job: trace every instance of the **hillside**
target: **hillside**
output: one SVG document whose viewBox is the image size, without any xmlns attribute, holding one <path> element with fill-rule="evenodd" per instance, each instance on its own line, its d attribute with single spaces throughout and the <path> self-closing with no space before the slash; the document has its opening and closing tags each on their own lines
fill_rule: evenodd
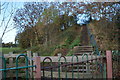
<svg viewBox="0 0 120 80">
<path fill-rule="evenodd" d="M 57 55 L 58 53 L 62 53 L 62 55 L 71 55 L 73 52 L 74 54 L 73 47 L 80 45 L 78 46 L 85 45 L 92 45 L 89 43 L 89 39 L 90 40 L 85 31 L 87 29 L 83 28 L 86 26 L 80 26 L 82 27 L 79 26 L 76 30 L 76 27 L 72 27 L 66 30 L 67 31 L 63 31 L 63 33 L 59 35 L 60 37 L 58 39 L 59 41 L 55 47 L 54 45 L 54 49 L 51 52 L 52 55 Z M 104 25 L 103 25 L 100 23 L 104 21 L 92 21 L 91 23 L 87 25 L 87 26 L 91 31 L 91 32 L 95 37 L 96 42 L 99 49 L 100 50 L 102 51 L 107 50 L 119 50 L 119 46 L 118 42 L 119 44 L 118 37 L 119 37 L 118 34 L 117 29 L 115 24 L 105 22 L 108 24 Z"/>
<path fill-rule="evenodd" d="M 33 47 L 30 49 L 34 52 L 37 52 L 41 54 L 39 55 L 48 55 L 46 56 L 51 55 L 58 55 L 56 54 L 61 53 L 63 55 L 71 54 L 74 52 L 72 50 L 74 46 L 82 45 L 81 44 L 81 38 L 80 40 L 81 36 L 81 32 L 82 28 L 81 26 L 77 26 L 75 27 L 71 27 L 66 30 L 61 32 L 57 37 L 52 37 L 51 42 L 50 41 L 48 46 L 47 46 L 43 44 L 44 45 L 39 44 L 37 47 Z"/>
<path fill-rule="evenodd" d="M 63 55 L 70 55 L 75 52 L 74 51 L 73 48 L 76 46 L 86 46 L 84 45 L 89 46 L 93 44 L 90 44 L 90 39 L 87 33 L 87 29 L 85 25 L 81 26 L 77 25 L 73 25 L 75 26 L 70 27 L 65 30 L 61 31 L 57 36 L 52 35 L 52 37 L 51 37 L 49 42 L 48 40 L 48 45 L 44 44 L 38 44 L 37 46 L 33 46 L 33 47 L 29 49 L 33 51 L 33 52 L 37 52 L 41 55 L 47 55 L 45 56 L 51 55 L 55 55 L 55 56 L 59 53 L 61 53 Z M 105 27 L 107 25 L 102 25 L 102 26 L 100 25 L 101 21 L 92 21 L 91 23 L 86 26 L 91 30 L 91 32 L 95 38 L 97 45 L 100 51 L 101 50 L 106 50 L 111 49 L 113 50 L 118 49 L 118 38 L 117 34 L 115 37 L 115 32 L 116 29 L 113 30 L 113 28 L 109 28 L 109 29 Z M 109 25 L 111 25 L 110 22 Z M 111 38 L 113 38 L 114 36 L 114 39 Z M 113 32 L 110 32 L 111 31 Z"/>
<path fill-rule="evenodd" d="M 95 40 L 100 51 L 101 50 L 106 50 L 111 49 L 113 50 L 118 49 L 119 45 L 118 44 L 118 38 L 117 34 L 118 35 L 116 31 L 117 30 L 114 25 L 114 27 L 110 27 L 111 26 L 113 26 L 113 25 L 110 24 L 112 23 L 109 23 L 105 25 L 101 25 L 101 22 L 103 21 L 93 21 L 91 22 L 87 26 L 85 25 L 81 26 L 79 25 L 75 25 L 71 27 L 69 27 L 65 30 L 61 31 L 57 34 L 58 33 L 54 33 L 50 34 L 49 40 L 46 45 L 46 43 L 44 43 L 38 44 L 34 46 L 33 46 L 27 50 L 31 50 L 31 51 L 39 53 L 39 55 L 49 56 L 51 55 L 55 55 L 55 56 L 59 53 L 61 53 L 63 55 L 70 55 L 75 52 L 74 51 L 73 48 L 76 46 L 86 46 L 84 45 L 89 46 L 93 44 L 90 44 L 90 37 L 88 36 L 87 27 L 91 30 L 91 34 L 92 33 L 94 37 L 95 35 Z M 110 26 L 109 27 L 106 27 L 106 26 Z M 114 30 L 113 28 L 114 28 L 115 28 Z"/>
<path fill-rule="evenodd" d="M 106 20 L 103 20 L 99 21 L 95 21 L 91 22 L 88 26 L 90 28 L 91 32 L 95 37 L 95 39 L 99 48 L 99 50 L 119 50 L 119 39 L 118 41 L 119 35 L 119 30 L 114 22 L 107 22 Z"/>
</svg>

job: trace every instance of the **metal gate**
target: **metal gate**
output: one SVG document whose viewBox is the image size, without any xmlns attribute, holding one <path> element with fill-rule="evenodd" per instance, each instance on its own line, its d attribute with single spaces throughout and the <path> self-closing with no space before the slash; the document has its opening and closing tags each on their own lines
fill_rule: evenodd
<svg viewBox="0 0 120 80">
<path fill-rule="evenodd" d="M 120 78 L 120 51 L 116 50 L 114 51 L 112 51 L 112 61 L 113 69 L 112 67 L 113 71 L 113 78 Z"/>
<path fill-rule="evenodd" d="M 105 56 L 104 58 L 104 55 L 99 56 L 91 54 L 83 54 L 81 57 L 80 61 L 79 58 L 77 55 L 73 55 L 71 59 L 71 62 L 67 62 L 67 60 L 65 56 L 62 56 L 58 58 L 58 62 L 57 64 L 52 62 L 52 60 L 50 57 L 46 57 L 43 61 L 42 64 L 43 68 L 42 66 L 43 73 L 41 74 L 43 74 L 42 79 L 44 80 L 49 79 L 53 80 L 54 79 L 62 80 L 60 79 L 88 79 L 92 78 L 90 79 L 96 78 L 94 79 L 99 78 L 106 78 L 106 64 L 104 60 Z M 47 63 L 44 61 L 48 59 L 51 62 Z M 61 62 L 61 58 L 65 59 L 64 60 L 64 62 Z M 47 66 L 44 65 L 47 64 Z"/>
<path fill-rule="evenodd" d="M 19 70 L 24 69 L 25 69 L 26 74 L 25 75 L 25 79 L 29 79 L 29 73 L 28 69 L 32 67 L 35 67 L 36 74 L 33 76 L 37 76 L 34 79 L 38 76 L 38 78 L 41 78 L 43 80 L 49 79 L 53 80 L 70 79 L 101 79 L 112 78 L 116 78 L 114 79 L 120 78 L 120 51 L 112 51 L 111 55 L 112 55 L 112 59 L 110 56 L 108 56 L 110 53 L 111 51 L 109 51 L 109 53 L 105 54 L 107 52 L 101 52 L 99 56 L 97 54 L 91 53 L 85 53 L 81 56 L 77 56 L 77 55 L 70 56 L 69 61 L 68 60 L 66 56 L 62 56 L 58 57 L 57 61 L 55 62 L 53 62 L 53 59 L 49 57 L 45 57 L 42 62 L 40 59 L 40 56 L 38 56 L 34 58 L 36 62 L 35 61 L 35 65 L 31 65 L 31 66 L 28 65 L 29 61 L 29 59 L 25 54 L 21 54 L 16 57 L 16 62 L 15 60 L 16 67 L 8 68 L 6 68 L 6 59 L 3 57 L 1 57 L 3 62 L 3 69 L 0 69 L 3 73 L 3 79 L 5 80 L 7 79 L 6 76 L 7 71 L 11 70 L 15 70 L 16 77 L 14 78 L 17 80 L 19 79 Z M 20 56 L 21 58 L 22 56 L 25 60 L 25 66 L 22 66 L 18 65 Z M 112 61 L 110 61 L 110 58 L 111 58 Z M 49 61 L 49 62 L 47 61 L 48 59 Z M 113 63 L 112 64 L 112 65 L 109 64 Z M 113 70 L 108 70 L 111 69 Z M 107 59 L 108 57 L 109 59 Z M 110 72 L 111 71 L 113 72 Z"/>
<path fill-rule="evenodd" d="M 22 69 L 26 69 L 25 74 L 26 72 L 26 77 L 24 79 L 28 80 L 29 78 L 28 68 L 32 67 L 36 67 L 34 66 L 36 65 L 28 66 L 29 61 L 28 63 L 28 58 L 25 54 L 21 54 L 16 57 L 16 61 L 15 64 L 16 62 L 16 67 L 8 68 L 6 68 L 6 60 L 3 56 L 1 57 L 0 58 L 2 58 L 3 64 L 3 69 L 0 69 L 1 72 L 2 70 L 3 74 L 3 80 L 6 80 L 7 79 L 6 75 L 7 71 L 11 70 L 15 70 L 16 72 L 15 71 L 16 76 L 15 79 L 18 80 L 19 78 L 18 73 L 19 75 L 19 70 Z M 20 62 L 18 62 L 19 60 L 19 59 L 21 56 L 25 58 L 25 66 L 23 66 L 19 67 L 18 63 Z"/>
</svg>

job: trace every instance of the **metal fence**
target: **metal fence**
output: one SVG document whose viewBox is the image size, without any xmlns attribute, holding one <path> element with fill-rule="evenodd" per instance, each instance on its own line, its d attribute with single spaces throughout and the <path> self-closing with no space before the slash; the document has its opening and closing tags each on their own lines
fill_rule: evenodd
<svg viewBox="0 0 120 80">
<path fill-rule="evenodd" d="M 112 51 L 112 60 L 113 68 L 112 66 L 113 72 L 113 78 L 120 78 L 120 51 L 116 50 Z"/>
<path fill-rule="evenodd" d="M 92 78 L 90 79 L 97 78 L 106 78 L 106 67 L 105 62 L 103 58 L 105 57 L 103 56 L 97 56 L 96 54 L 96 58 L 93 58 L 93 55 L 85 54 L 82 55 L 82 59 L 80 62 L 78 57 L 77 55 L 73 55 L 71 59 L 71 62 L 67 62 L 67 60 L 65 56 L 61 56 L 58 58 L 58 62 L 55 66 L 55 63 L 53 63 L 51 58 L 50 57 L 46 57 L 43 61 L 43 68 L 42 66 L 43 74 L 43 79 L 49 78 L 50 79 L 59 79 L 57 80 L 64 79 L 82 79 L 87 78 L 85 79 L 90 78 L 88 79 Z M 45 60 L 48 59 L 49 59 L 50 63 L 50 65 L 45 67 L 44 64 L 45 66 Z M 61 58 L 65 59 L 64 60 L 64 62 L 61 62 Z M 90 58 L 92 59 L 88 59 L 88 56 L 92 57 Z M 50 69 L 50 73 L 48 73 L 49 71 Z M 45 72 L 46 69 L 46 74 Z M 73 60 L 74 59 L 76 60 Z"/>
<path fill-rule="evenodd" d="M 4 68 L 3 66 L 3 69 L 0 69 L 1 72 L 2 70 L 3 74 L 3 80 L 6 80 L 7 79 L 6 75 L 7 71 L 11 70 L 15 70 L 16 72 L 16 80 L 18 80 L 19 76 L 18 75 L 20 69 L 26 69 L 25 73 L 26 71 L 26 75 L 25 79 L 29 79 L 28 68 L 32 67 L 36 67 L 34 66 L 36 65 L 28 66 L 29 61 L 28 63 L 28 58 L 25 54 L 21 54 L 16 57 L 16 61 L 15 64 L 16 62 L 16 67 L 8 68 L 6 68 L 6 60 L 3 56 L 1 57 L 0 58 L 2 58 Z M 18 66 L 18 61 L 21 56 L 23 56 L 25 59 L 25 64 L 27 65 L 23 66 Z"/>
<path fill-rule="evenodd" d="M 115 78 L 115 79 L 120 77 L 120 52 L 118 51 L 106 51 L 105 53 L 101 52 L 99 56 L 97 54 L 91 53 L 85 53 L 81 56 L 74 55 L 72 56 L 61 56 L 43 57 L 37 56 L 32 58 L 34 65 L 29 65 L 29 59 L 26 54 L 21 54 L 17 56 L 15 62 L 16 66 L 11 68 L 7 68 L 6 65 L 6 59 L 3 57 L 1 57 L 3 62 L 3 69 L 0 69 L 3 73 L 3 79 L 5 80 L 7 79 L 6 75 L 7 71 L 11 70 L 15 70 L 16 77 L 14 78 L 17 80 L 20 78 L 19 75 L 20 74 L 19 70 L 24 69 L 25 69 L 25 79 L 30 79 L 29 72 L 28 68 L 35 68 L 33 72 L 34 79 L 40 79 L 44 80 L 49 79 L 53 80 L 70 79 L 102 79 L 111 78 Z M 19 61 L 21 56 L 23 58 L 25 59 L 25 66 L 21 66 Z"/>
</svg>

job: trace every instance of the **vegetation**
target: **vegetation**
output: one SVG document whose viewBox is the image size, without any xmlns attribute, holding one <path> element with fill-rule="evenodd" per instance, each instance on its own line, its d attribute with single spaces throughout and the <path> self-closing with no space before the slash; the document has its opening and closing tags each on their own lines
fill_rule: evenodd
<svg viewBox="0 0 120 80">
<path fill-rule="evenodd" d="M 28 48 L 33 51 L 35 52 L 39 52 L 41 56 L 42 55 L 57 55 L 57 53 L 61 53 L 64 55 L 71 54 L 73 53 L 72 48 L 73 50 L 74 46 L 84 45 L 86 42 L 84 41 L 87 41 L 88 46 L 89 44 L 90 43 L 86 40 L 89 39 L 85 35 L 84 31 L 87 33 L 84 29 L 88 29 L 83 27 L 89 27 L 94 30 L 92 32 L 95 36 L 99 37 L 95 40 L 97 40 L 98 44 L 101 49 L 115 49 L 117 45 L 118 47 L 117 40 L 118 36 L 113 36 L 117 34 L 113 34 L 118 32 L 120 28 L 118 27 L 119 23 L 119 13 L 120 15 L 119 8 L 119 3 L 72 3 L 67 2 L 59 3 L 49 3 L 45 2 L 47 3 L 26 3 L 24 4 L 24 8 L 20 9 L 19 8 L 14 16 L 14 19 L 13 19 L 18 29 L 18 33 L 16 37 L 16 43 L 19 43 L 19 46 L 24 49 Z M 101 37 L 105 39 L 102 39 L 106 41 L 106 43 L 103 43 L 102 44 Z M 83 16 L 85 17 L 80 20 L 79 21 L 79 17 Z M 113 41 L 114 46 L 111 45 L 110 46 L 111 41 Z M 100 25 L 104 23 L 106 25 Z M 90 24 L 88 25 L 86 26 L 86 24 Z M 111 40 L 114 38 L 115 40 Z M 101 45 L 103 46 L 105 47 L 101 47 Z"/>
<path fill-rule="evenodd" d="M 13 42 L 8 42 L 10 43 L 2 43 L 2 47 L 9 47 L 7 48 L 13 47 L 17 47 L 18 45 L 17 44 L 13 44 Z"/>
<path fill-rule="evenodd" d="M 119 50 L 119 38 L 120 40 L 119 33 L 119 29 L 120 29 L 119 25 L 116 24 L 116 20 L 114 18 L 116 17 L 114 17 L 112 22 L 107 21 L 103 19 L 101 21 L 97 22 L 90 22 L 92 23 L 88 25 L 91 30 L 92 30 L 92 32 L 95 36 L 95 38 L 100 49 L 101 50 Z"/>
<path fill-rule="evenodd" d="M 17 53 L 19 53 L 21 49 L 17 47 L 10 48 L 6 47 L 4 47 L 0 48 L 1 50 L 2 48 L 2 53 L 7 54 L 10 52 Z"/>
</svg>

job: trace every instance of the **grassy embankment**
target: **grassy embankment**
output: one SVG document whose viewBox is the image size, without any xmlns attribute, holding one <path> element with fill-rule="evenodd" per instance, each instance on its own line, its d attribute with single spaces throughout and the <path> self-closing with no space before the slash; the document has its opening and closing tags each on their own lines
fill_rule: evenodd
<svg viewBox="0 0 120 80">
<path fill-rule="evenodd" d="M 60 32 L 62 33 L 58 35 L 57 38 L 52 39 L 51 41 L 55 43 L 50 44 L 49 46 L 39 45 L 32 47 L 30 50 L 33 52 L 39 53 L 40 56 L 57 56 L 58 53 L 61 53 L 63 55 L 72 55 L 73 54 L 73 50 L 74 46 L 76 46 L 80 45 L 81 41 L 80 39 L 81 33 L 81 27 L 79 26 L 80 27 L 76 26 L 78 27 L 71 27 L 66 30 L 62 32 Z"/>
</svg>

